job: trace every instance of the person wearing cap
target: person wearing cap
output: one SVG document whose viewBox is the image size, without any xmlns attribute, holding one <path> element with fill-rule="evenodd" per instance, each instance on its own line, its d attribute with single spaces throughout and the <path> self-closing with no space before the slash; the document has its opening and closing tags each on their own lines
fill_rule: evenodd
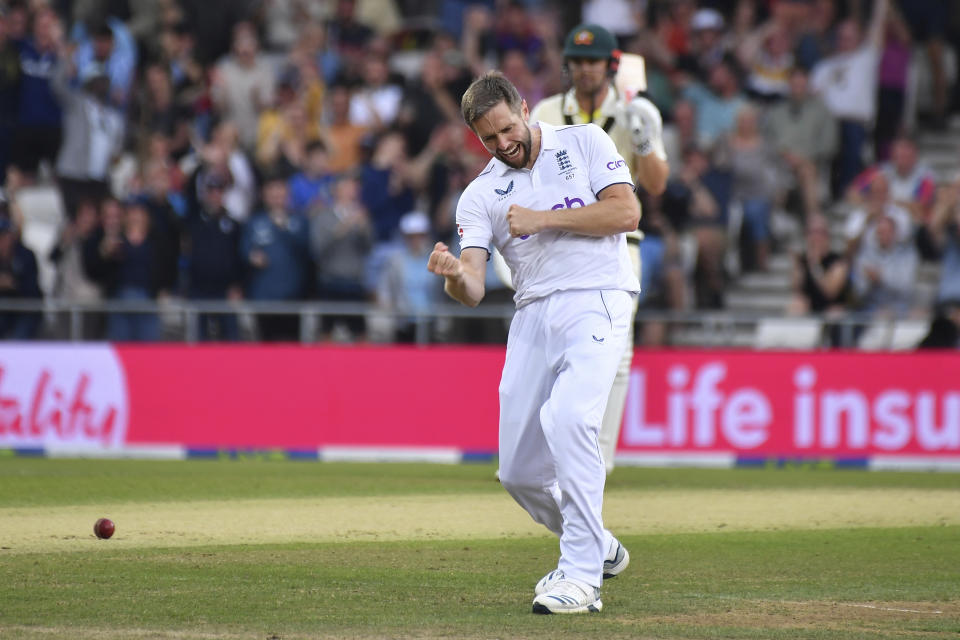
<svg viewBox="0 0 960 640">
<path fill-rule="evenodd" d="M 403 242 L 402 248 L 388 256 L 376 293 L 377 302 L 384 309 L 400 314 L 393 318 L 393 337 L 396 342 L 416 342 L 417 314 L 428 315 L 440 297 L 441 289 L 435 276 L 425 269 L 432 249 L 430 238 L 431 227 L 429 217 L 421 211 L 412 211 L 400 218 L 399 227 Z"/>
<path fill-rule="evenodd" d="M 670 171 L 662 140 L 662 118 L 656 106 L 644 96 L 637 96 L 628 102 L 618 90 L 613 81 L 619 55 L 616 38 L 604 28 L 594 24 L 580 24 L 568 33 L 564 42 L 563 57 L 572 86 L 567 92 L 550 96 L 533 107 L 529 119 L 555 125 L 594 123 L 603 128 L 614 142 L 620 155 L 629 162 L 636 183 L 652 195 L 659 195 L 664 191 Z M 626 399 L 630 367 L 633 356 L 633 337 L 632 332 L 611 393 L 600 437 L 601 448 L 608 474 L 614 467 L 614 455 L 619 436 Z M 639 232 L 627 234 L 629 252 L 639 275 L 643 250 Z"/>
</svg>

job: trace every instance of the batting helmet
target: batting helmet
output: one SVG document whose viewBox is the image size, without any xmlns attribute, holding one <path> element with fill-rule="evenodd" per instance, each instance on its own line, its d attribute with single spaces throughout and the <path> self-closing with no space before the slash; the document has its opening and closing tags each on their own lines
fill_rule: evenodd
<svg viewBox="0 0 960 640">
<path fill-rule="evenodd" d="M 615 59 L 617 54 L 617 40 L 607 29 L 595 24 L 580 24 L 569 32 L 565 40 L 563 52 L 564 58 L 611 59 Z"/>
</svg>

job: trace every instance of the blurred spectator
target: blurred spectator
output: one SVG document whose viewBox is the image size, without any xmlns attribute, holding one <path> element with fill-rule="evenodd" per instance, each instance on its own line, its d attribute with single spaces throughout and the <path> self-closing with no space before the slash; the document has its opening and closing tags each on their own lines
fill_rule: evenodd
<svg viewBox="0 0 960 640">
<path fill-rule="evenodd" d="M 30 178 L 34 177 L 41 162 L 47 161 L 51 169 L 60 147 L 61 139 L 61 107 L 52 90 L 50 82 L 63 44 L 62 28 L 56 15 L 50 9 L 41 9 L 33 16 L 32 36 L 15 42 L 19 52 L 21 76 L 18 124 L 13 136 L 11 162 Z"/>
<path fill-rule="evenodd" d="M 322 17 L 322 7 L 320 3 L 311 2 L 307 0 L 268 0 L 262 3 L 263 18 L 266 48 L 271 51 L 282 52 L 290 49 L 296 43 L 302 25 L 309 24 Z"/>
<path fill-rule="evenodd" d="M 461 121 L 459 99 L 447 84 L 443 71 L 443 63 L 438 53 L 429 51 L 423 57 L 420 80 L 409 86 L 405 92 L 398 116 L 397 125 L 404 130 L 408 153 L 415 156 L 426 146 L 434 129 L 447 122 L 456 124 Z"/>
<path fill-rule="evenodd" d="M 179 278 L 179 265 L 182 230 L 181 218 L 177 213 L 171 201 L 167 169 L 161 165 L 145 165 L 142 180 L 145 184 L 130 198 L 149 212 L 151 234 L 155 242 L 159 269 L 157 287 L 162 294 L 178 294 Z"/>
<path fill-rule="evenodd" d="M 895 6 L 890 6 L 884 27 L 883 46 L 879 67 L 876 121 L 874 127 L 874 157 L 881 161 L 888 159 L 891 141 L 903 131 L 905 124 L 905 107 L 910 63 L 912 52 L 911 37 L 907 27 Z"/>
<path fill-rule="evenodd" d="M 389 256 L 377 289 L 377 302 L 380 307 L 399 315 L 393 315 L 393 341 L 408 343 L 417 341 L 417 315 L 422 314 L 428 317 L 424 319 L 432 328 L 433 320 L 429 315 L 435 305 L 440 299 L 441 290 L 436 279 L 424 277 L 425 269 L 432 247 L 429 218 L 425 213 L 414 211 L 403 215 L 399 226 L 403 239 L 403 247 Z"/>
<path fill-rule="evenodd" d="M 171 139 L 170 148 L 182 148 L 189 145 L 189 127 L 193 109 L 176 101 L 172 81 L 167 67 L 160 64 L 150 64 L 144 69 L 143 82 L 134 101 L 130 123 L 136 126 L 137 141 L 142 148 L 149 143 L 147 137 L 159 132 Z"/>
<path fill-rule="evenodd" d="M 88 274 L 98 282 L 110 299 L 119 301 L 142 302 L 156 300 L 161 267 L 155 239 L 150 235 L 150 214 L 141 203 L 132 202 L 125 208 L 114 198 L 108 198 L 101 204 L 101 228 L 88 238 L 84 246 L 84 261 Z M 155 313 L 115 312 L 107 316 L 107 338 L 112 341 L 154 341 L 160 338 L 159 319 Z"/>
<path fill-rule="evenodd" d="M 250 0 L 204 0 L 200 2 L 185 2 L 178 0 L 176 6 L 183 11 L 182 20 L 189 25 L 196 43 L 196 58 L 201 64 L 208 65 L 216 63 L 230 48 L 236 42 L 232 38 L 233 30 L 236 25 L 250 19 L 254 2 Z"/>
<path fill-rule="evenodd" d="M 927 225 L 929 235 L 940 259 L 940 280 L 936 298 L 938 303 L 960 300 L 960 205 L 960 177 L 939 189 L 934 207 Z"/>
<path fill-rule="evenodd" d="M 90 198 L 98 201 L 109 195 L 109 171 L 122 150 L 125 122 L 122 112 L 109 102 L 109 79 L 102 67 L 88 64 L 79 89 L 71 87 L 68 82 L 69 60 L 60 60 L 51 80 L 51 87 L 63 108 L 63 142 L 60 148 L 56 165 L 57 177 L 67 214 L 73 216 L 79 199 Z"/>
<path fill-rule="evenodd" d="M 935 0 L 901 0 L 900 5 L 903 16 L 918 44 L 922 45 L 932 77 L 932 109 L 930 125 L 938 129 L 945 129 L 947 110 L 947 62 L 945 36 L 950 25 L 949 10 L 952 3 Z M 956 52 L 956 42 L 954 48 Z"/>
<path fill-rule="evenodd" d="M 272 103 L 275 80 L 273 66 L 259 51 L 255 27 L 249 22 L 240 22 L 233 27 L 233 39 L 231 54 L 218 63 L 213 73 L 212 94 L 215 105 L 223 117 L 236 123 L 241 146 L 252 151 L 256 142 L 258 117 L 261 111 Z"/>
<path fill-rule="evenodd" d="M 508 79 L 517 87 L 518 91 L 530 105 L 538 105 L 542 99 L 548 95 L 546 83 L 544 79 L 546 74 L 536 74 L 530 67 L 525 56 L 519 50 L 508 50 L 501 57 L 500 69 Z"/>
<path fill-rule="evenodd" d="M 171 80 L 177 103 L 182 106 L 192 106 L 201 96 L 205 90 L 205 71 L 196 57 L 195 40 L 192 32 L 186 23 L 179 21 L 164 28 L 160 36 L 160 60 Z"/>
<path fill-rule="evenodd" d="M 694 274 L 695 303 L 698 308 L 718 309 L 723 307 L 723 292 L 725 285 L 724 258 L 730 194 L 730 176 L 712 166 L 709 155 L 695 145 L 684 150 L 684 165 L 680 173 L 672 177 L 662 198 L 664 211 L 672 223 L 682 228 L 689 227 L 696 241 L 697 253 Z"/>
<path fill-rule="evenodd" d="M 696 126 L 696 111 L 692 102 L 685 100 L 678 100 L 674 105 L 671 121 L 664 124 L 663 135 L 663 141 L 670 168 L 670 175 L 675 176 L 679 174 L 683 166 L 684 150 L 692 146 L 696 146 L 698 141 Z"/>
<path fill-rule="evenodd" d="M 689 35 L 687 51 L 681 53 L 676 62 L 678 68 L 692 74 L 700 81 L 704 83 L 712 83 L 711 77 L 712 71 L 726 57 L 727 51 L 723 38 L 725 23 L 723 16 L 717 10 L 710 8 L 704 8 L 696 11 L 689 20 Z"/>
<path fill-rule="evenodd" d="M 800 33 L 796 51 L 798 65 L 806 69 L 811 69 L 821 60 L 833 51 L 836 37 L 836 26 L 837 4 L 835 0 L 812 0 L 810 9 L 806 19 L 799 27 Z"/>
<path fill-rule="evenodd" d="M 875 175 L 880 172 L 886 177 L 891 198 L 896 205 L 910 213 L 913 220 L 918 224 L 924 224 L 934 202 L 936 186 L 936 176 L 928 166 L 919 162 L 916 142 L 908 137 L 902 136 L 893 141 L 889 161 L 870 167 L 854 180 L 847 192 L 847 199 L 856 204 L 863 203 Z"/>
<path fill-rule="evenodd" d="M 393 239 L 401 217 L 414 207 L 415 194 L 406 176 L 405 165 L 410 161 L 405 149 L 405 142 L 403 136 L 394 130 L 382 135 L 375 144 L 370 161 L 362 167 L 361 194 L 364 205 L 369 213 L 377 242 L 388 242 Z"/>
<path fill-rule="evenodd" d="M 33 252 L 21 243 L 18 231 L 6 211 L 0 217 L 0 298 L 25 299 L 39 300 L 43 297 L 39 287 L 37 261 Z M 6 311 L 0 313 L 0 339 L 15 340 L 24 340 L 36 337 L 41 323 L 41 312 L 26 312 Z"/>
<path fill-rule="evenodd" d="M 95 23 L 89 28 L 82 22 L 75 22 L 71 34 L 71 40 L 76 44 L 73 59 L 79 77 L 84 77 L 90 68 L 104 69 L 109 79 L 108 100 L 114 106 L 122 110 L 126 107 L 138 60 L 137 46 L 133 36 L 124 22 L 118 18 L 110 16 L 103 21 Z"/>
<path fill-rule="evenodd" d="M 20 57 L 9 30 L 10 24 L 10 16 L 0 9 L 0 176 L 6 176 L 6 168 L 9 162 L 13 137 L 18 124 L 19 92 L 21 78 Z"/>
<path fill-rule="evenodd" d="M 814 92 L 821 95 L 827 107 L 840 124 L 840 144 L 834 177 L 833 192 L 841 195 L 850 183 L 863 169 L 863 155 L 868 129 L 875 117 L 878 73 L 884 27 L 889 0 L 876 0 L 866 38 L 862 37 L 860 25 L 853 19 L 846 19 L 838 28 L 834 54 L 817 62 L 811 73 L 810 83 Z"/>
<path fill-rule="evenodd" d="M 282 167 L 285 172 L 299 171 L 305 160 L 306 146 L 319 138 L 319 121 L 310 119 L 304 101 L 298 94 L 298 76 L 296 70 L 291 68 L 282 74 L 278 82 L 274 105 L 262 112 L 259 119 L 257 136 L 256 153 L 257 164 L 261 167 Z"/>
<path fill-rule="evenodd" d="M 356 11 L 356 0 L 336 0 L 334 13 L 328 20 L 326 24 L 330 47 L 337 53 L 345 79 L 353 80 L 360 76 L 361 62 L 364 58 L 364 53 L 369 43 L 374 37 L 375 33 L 369 26 L 358 21 Z"/>
<path fill-rule="evenodd" d="M 647 3 L 633 0 L 584 0 L 579 22 L 600 25 L 615 35 L 621 43 L 637 33 L 646 22 L 644 14 Z M 533 100 L 526 98 L 530 104 L 537 104 L 540 100 Z M 521 95 L 528 95 L 521 91 Z"/>
<path fill-rule="evenodd" d="M 362 72 L 362 84 L 352 95 L 350 100 L 349 119 L 353 124 L 376 130 L 383 130 L 391 126 L 399 114 L 403 93 L 402 87 L 395 83 L 390 76 L 386 54 L 378 51 L 369 51 L 363 59 Z"/>
<path fill-rule="evenodd" d="M 848 256 L 853 256 L 867 244 L 874 245 L 877 224 L 881 218 L 889 218 L 895 222 L 897 242 L 905 242 L 913 237 L 913 225 L 909 212 L 891 201 L 889 185 L 889 181 L 882 172 L 877 172 L 871 177 L 862 206 L 850 212 L 845 223 L 844 233 L 847 241 Z"/>
<path fill-rule="evenodd" d="M 920 349 L 955 349 L 960 348 L 960 300 L 951 300 L 938 305 L 928 333 L 917 347 Z"/>
<path fill-rule="evenodd" d="M 807 217 L 805 248 L 803 253 L 796 257 L 793 270 L 793 296 L 788 311 L 791 315 L 801 315 L 811 313 L 836 313 L 844 311 L 850 299 L 849 263 L 843 256 L 831 249 L 830 230 L 826 219 L 820 215 Z"/>
<path fill-rule="evenodd" d="M 305 214 L 309 214 L 313 208 L 328 207 L 333 203 L 333 186 L 336 177 L 329 169 L 329 155 L 325 146 L 320 140 L 311 141 L 306 147 L 305 158 L 302 170 L 291 177 L 288 184 L 290 202 L 290 206 L 294 211 Z"/>
<path fill-rule="evenodd" d="M 919 258 L 912 244 L 898 241 L 896 222 L 887 216 L 882 216 L 876 221 L 875 242 L 863 244 L 855 257 L 853 275 L 853 286 L 860 308 L 870 312 L 903 317 L 911 311 L 914 303 L 914 294 Z"/>
<path fill-rule="evenodd" d="M 360 199 L 360 183 L 355 175 L 346 174 L 338 177 L 333 187 L 334 199 L 332 204 L 320 203 L 310 222 L 310 248 L 316 270 L 317 294 L 321 300 L 357 302 L 367 301 L 368 297 L 364 283 L 366 262 L 373 244 L 372 229 L 368 214 Z M 342 326 L 353 339 L 363 339 L 366 333 L 365 321 L 362 316 L 334 317 L 324 316 L 321 329 L 327 337 L 337 325 Z"/>
<path fill-rule="evenodd" d="M 88 277 L 83 264 L 83 247 L 88 238 L 95 232 L 98 222 L 98 211 L 96 203 L 90 200 L 85 200 L 78 203 L 75 216 L 72 220 L 66 219 L 56 244 L 51 253 L 50 259 L 57 269 L 52 294 L 54 298 L 67 302 L 94 303 L 102 300 L 102 290 L 98 283 Z M 90 339 L 99 337 L 100 333 L 95 330 L 97 322 L 92 322 L 90 316 L 85 316 L 83 337 Z"/>
<path fill-rule="evenodd" d="M 194 207 L 199 196 L 198 180 L 206 171 L 216 171 L 223 175 L 229 176 L 229 185 L 225 194 L 224 205 L 232 218 L 243 224 L 248 218 L 257 199 L 257 185 L 253 165 L 238 144 L 238 133 L 236 125 L 231 121 L 222 121 L 214 130 L 210 143 L 200 148 L 198 153 L 191 159 L 193 163 L 199 162 L 199 166 L 194 166 L 192 174 L 185 188 L 188 202 Z"/>
<path fill-rule="evenodd" d="M 789 92 L 789 74 L 794 65 L 794 58 L 790 36 L 784 28 L 774 20 L 770 20 L 753 31 L 738 45 L 736 53 L 740 64 L 747 72 L 745 86 L 747 94 L 753 99 L 765 102 L 773 102 L 786 97 Z"/>
<path fill-rule="evenodd" d="M 698 82 L 689 83 L 683 88 L 682 96 L 694 105 L 697 118 L 697 131 L 698 143 L 709 148 L 723 135 L 730 132 L 734 127 L 737 113 L 746 101 L 740 91 L 739 83 L 732 63 L 725 59 L 716 63 L 709 71 L 709 85 L 705 86 Z"/>
<path fill-rule="evenodd" d="M 771 237 L 770 220 L 777 193 L 774 158 L 770 148 L 760 132 L 758 110 L 750 104 L 742 106 L 737 115 L 736 126 L 729 139 L 732 180 L 732 197 L 741 207 L 743 214 L 743 224 L 751 251 L 741 257 L 744 267 L 766 271 Z"/>
<path fill-rule="evenodd" d="M 779 157 L 777 164 L 783 174 L 785 184 L 790 188 L 797 187 L 801 200 L 804 213 L 808 220 L 820 213 L 821 185 L 825 183 L 830 161 L 835 153 L 837 145 L 837 125 L 820 98 L 809 93 L 808 74 L 802 67 L 795 67 L 790 74 L 790 87 L 788 99 L 771 107 L 767 114 L 765 127 L 767 136 Z"/>
<path fill-rule="evenodd" d="M 329 170 L 334 173 L 340 173 L 353 170 L 359 167 L 362 160 L 361 149 L 364 138 L 368 135 L 368 128 L 351 122 L 349 118 L 350 90 L 344 85 L 335 85 L 330 88 L 329 99 L 329 107 L 326 113 L 330 115 L 327 124 L 321 128 L 321 136 L 330 152 L 330 159 Z"/>
<path fill-rule="evenodd" d="M 240 240 L 241 228 L 228 214 L 224 206 L 224 194 L 228 184 L 227 176 L 214 172 L 204 173 L 199 189 L 200 193 L 197 209 L 191 212 L 184 225 L 183 248 L 186 271 L 186 297 L 193 300 L 238 300 L 242 298 L 243 265 L 240 253 Z M 200 314 L 200 340 L 219 339 L 231 341 L 237 340 L 239 336 L 236 316 L 225 314 Z"/>
<path fill-rule="evenodd" d="M 306 295 L 310 268 L 309 259 L 309 231 L 307 218 L 289 209 L 286 178 L 277 172 L 266 177 L 263 186 L 263 210 L 251 218 L 244 230 L 241 242 L 241 254 L 250 272 L 247 284 L 247 298 L 256 301 L 293 301 L 302 299 Z M 260 314 L 258 318 L 259 335 L 262 341 L 295 341 L 299 339 L 299 314 Z"/>
</svg>

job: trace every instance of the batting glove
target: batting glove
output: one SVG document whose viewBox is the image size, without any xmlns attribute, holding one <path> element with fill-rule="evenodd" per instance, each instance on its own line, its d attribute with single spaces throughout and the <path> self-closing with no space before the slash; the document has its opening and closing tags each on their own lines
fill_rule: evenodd
<svg viewBox="0 0 960 640">
<path fill-rule="evenodd" d="M 626 105 L 627 125 L 631 135 L 635 151 L 638 155 L 645 156 L 656 151 L 658 147 L 662 147 L 662 117 L 656 106 L 646 98 L 637 96 Z"/>
</svg>

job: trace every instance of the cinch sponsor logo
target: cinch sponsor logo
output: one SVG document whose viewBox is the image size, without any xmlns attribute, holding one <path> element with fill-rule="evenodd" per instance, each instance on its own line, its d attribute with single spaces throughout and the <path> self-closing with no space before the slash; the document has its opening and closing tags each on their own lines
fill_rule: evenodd
<svg viewBox="0 0 960 640">
<path fill-rule="evenodd" d="M 563 202 L 555 204 L 551 208 L 551 210 L 570 209 L 586 206 L 583 200 L 577 197 L 570 198 L 572 197 L 565 196 Z M 530 238 L 529 234 L 520 236 L 521 241 Z"/>
<path fill-rule="evenodd" d="M 608 170 L 614 170 L 621 167 L 625 166 L 625 161 L 621 159 L 620 160 L 612 161 L 607 163 L 606 166 Z"/>
<path fill-rule="evenodd" d="M 882 388 L 866 391 L 844 382 L 841 388 L 829 383 L 818 383 L 818 370 L 808 363 L 797 366 L 788 380 L 764 382 L 765 390 L 729 382 L 727 363 L 713 361 L 694 368 L 679 364 L 668 367 L 665 375 L 666 393 L 662 401 L 658 399 L 658 391 L 647 392 L 652 382 L 643 368 L 632 371 L 623 440 L 627 446 L 706 450 L 718 448 L 766 450 L 776 441 L 789 452 L 817 451 L 894 453 L 908 449 L 927 453 L 960 452 L 960 392 L 949 390 Z M 654 419 L 647 413 L 659 413 Z"/>
</svg>

